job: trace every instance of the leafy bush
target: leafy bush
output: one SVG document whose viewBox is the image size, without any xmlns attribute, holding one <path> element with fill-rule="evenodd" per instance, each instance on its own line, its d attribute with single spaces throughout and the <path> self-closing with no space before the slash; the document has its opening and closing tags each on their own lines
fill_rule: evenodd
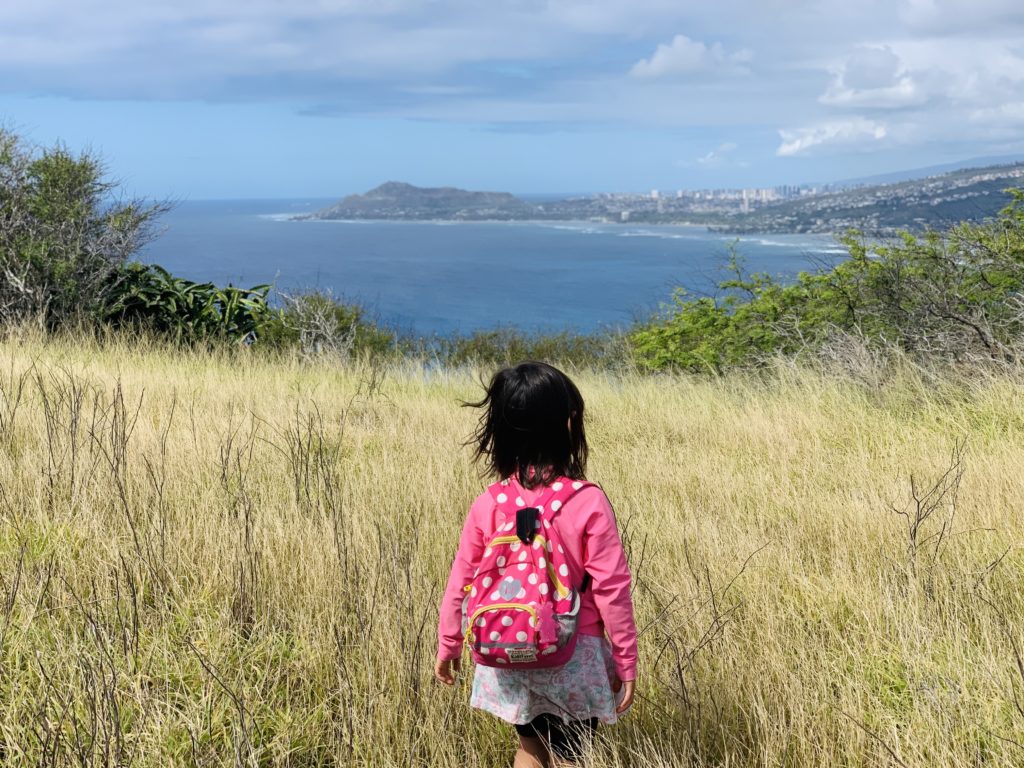
<svg viewBox="0 0 1024 768">
<path fill-rule="evenodd" d="M 101 309 L 115 285 L 112 279 L 117 270 L 153 236 L 152 224 L 168 207 L 164 204 L 116 200 L 116 183 L 105 179 L 103 166 L 97 158 L 87 153 L 76 156 L 60 146 L 39 151 L 28 148 L 17 136 L 0 128 L 0 322 L 32 320 L 49 329 L 93 315 Z"/>
<path fill-rule="evenodd" d="M 850 257 L 830 270 L 800 274 L 794 284 L 782 285 L 764 273 L 745 275 L 738 259 L 730 261 L 734 277 L 719 284 L 724 293 L 720 298 L 693 298 L 680 288 L 667 311 L 634 331 L 629 338 L 639 363 L 650 370 L 674 368 L 698 371 L 718 371 L 735 366 L 756 365 L 768 356 L 823 352 L 839 337 L 854 336 L 874 347 L 892 347 L 924 359 L 964 362 L 1019 360 L 1024 332 L 1024 192 L 1011 190 L 1012 201 L 993 221 L 957 224 L 945 233 L 931 232 L 919 237 L 906 234 L 894 242 L 875 245 L 853 232 L 843 239 Z"/>
<path fill-rule="evenodd" d="M 170 336 L 177 341 L 192 342 L 214 339 L 237 341 L 254 338 L 257 330 L 272 313 L 266 301 L 270 285 L 260 285 L 245 289 L 229 286 L 221 289 L 212 283 L 200 283 L 176 277 L 157 265 L 130 263 L 118 271 L 113 279 L 108 302 L 103 311 L 103 318 L 115 326 L 141 326 Z"/>
</svg>

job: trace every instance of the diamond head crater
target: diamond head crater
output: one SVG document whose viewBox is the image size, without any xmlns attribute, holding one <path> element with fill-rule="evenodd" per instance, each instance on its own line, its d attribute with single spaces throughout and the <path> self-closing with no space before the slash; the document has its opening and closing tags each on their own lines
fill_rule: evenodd
<svg viewBox="0 0 1024 768">
<path fill-rule="evenodd" d="M 365 193 L 346 196 L 331 206 L 293 218 L 300 220 L 491 221 L 579 221 L 695 225 L 730 234 L 765 233 L 836 233 L 854 229 L 870 235 L 886 235 L 902 230 L 918 231 L 947 225 L 952 221 L 989 219 L 1007 204 L 1006 188 L 1020 186 L 1024 177 L 1024 163 L 1019 161 L 965 168 L 884 182 L 861 181 L 820 185 L 799 185 L 757 189 L 678 190 L 643 193 L 608 193 L 530 201 L 507 192 L 473 191 L 451 187 L 426 188 L 392 180 Z"/>
</svg>

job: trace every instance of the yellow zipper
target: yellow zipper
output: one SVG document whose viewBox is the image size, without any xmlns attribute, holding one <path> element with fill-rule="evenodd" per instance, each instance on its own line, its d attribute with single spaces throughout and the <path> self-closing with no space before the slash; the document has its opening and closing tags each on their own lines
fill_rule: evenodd
<svg viewBox="0 0 1024 768">
<path fill-rule="evenodd" d="M 498 536 L 492 539 L 489 546 L 493 546 L 494 544 L 509 543 L 513 543 L 520 540 L 518 536 L 510 534 L 508 535 L 504 535 Z"/>
</svg>

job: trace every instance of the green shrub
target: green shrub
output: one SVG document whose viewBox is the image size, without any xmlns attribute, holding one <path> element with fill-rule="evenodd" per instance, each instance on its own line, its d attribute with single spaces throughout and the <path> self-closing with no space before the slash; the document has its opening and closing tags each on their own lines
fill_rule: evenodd
<svg viewBox="0 0 1024 768">
<path fill-rule="evenodd" d="M 268 285 L 260 285 L 245 289 L 230 286 L 222 288 L 210 283 L 200 283 L 176 277 L 161 267 L 132 262 L 117 271 L 102 316 L 105 321 L 117 327 L 129 326 L 150 329 L 178 341 L 188 343 L 219 339 L 231 341 L 254 340 L 256 332 L 272 313 L 267 303 Z"/>
<path fill-rule="evenodd" d="M 676 291 L 671 305 L 659 316 L 635 329 L 629 338 L 638 363 L 651 370 L 671 368 L 699 371 L 720 371 L 731 367 L 755 365 L 772 356 L 820 352 L 838 337 L 854 336 L 875 347 L 898 349 L 923 359 L 965 362 L 1019 360 L 1024 337 L 1024 191 L 1010 190 L 1012 201 L 996 219 L 980 223 L 961 222 L 945 232 L 931 232 L 919 237 L 907 233 L 891 243 L 870 243 L 854 232 L 842 239 L 850 257 L 829 270 L 801 273 L 793 284 L 783 285 L 764 273 L 745 275 L 738 257 L 730 261 L 734 277 L 719 284 L 724 293 L 721 298 L 693 298 L 681 289 Z"/>
<path fill-rule="evenodd" d="M 75 155 L 60 146 L 40 151 L 28 147 L 15 135 L 0 128 L 0 323 L 33 321 L 50 330 L 67 323 L 91 319 L 102 310 L 114 286 L 113 275 L 153 236 L 152 223 L 168 208 L 167 204 L 119 200 L 115 183 L 105 179 L 102 163 L 90 153 Z"/>
</svg>

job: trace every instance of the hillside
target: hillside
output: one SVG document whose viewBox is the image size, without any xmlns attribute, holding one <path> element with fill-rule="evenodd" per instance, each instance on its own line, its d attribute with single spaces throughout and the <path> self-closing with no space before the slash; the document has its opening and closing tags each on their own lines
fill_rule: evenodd
<svg viewBox="0 0 1024 768">
<path fill-rule="evenodd" d="M 856 178 L 844 179 L 836 182 L 832 182 L 833 186 L 844 187 L 889 184 L 926 178 L 963 170 L 973 170 L 998 166 L 1010 166 L 1024 162 L 1024 155 L 1002 155 L 1000 156 L 986 156 L 973 158 L 923 167 L 905 169 L 891 172 Z"/>
<path fill-rule="evenodd" d="M 254 766 L 492 766 L 510 763 L 513 731 L 468 707 L 470 668 L 454 691 L 431 682 L 438 605 L 466 508 L 483 486 L 463 444 L 476 415 L 457 404 L 481 393 L 476 371 L 400 366 L 386 368 L 258 355 L 252 348 L 203 354 L 136 342 L 102 346 L 86 338 L 50 339 L 14 334 L 0 344 L 0 531 L 1 752 L 11 765 Z M 621 724 L 602 729 L 596 766 L 911 766 L 1016 765 L 1024 734 L 1014 695 L 1022 681 L 1014 655 L 1024 609 L 1020 501 L 1024 491 L 1020 371 L 976 377 L 973 384 L 935 379 L 912 367 L 858 382 L 790 367 L 751 379 L 575 373 L 587 404 L 591 476 L 613 499 L 631 565 L 640 638 L 639 700 Z M 950 456 L 955 440 L 967 440 L 962 464 Z"/>
<path fill-rule="evenodd" d="M 1009 165 L 959 170 L 924 178 L 893 183 L 858 186 L 840 191 L 766 204 L 752 212 L 734 214 L 714 224 L 713 228 L 728 233 L 809 233 L 840 232 L 853 228 L 869 234 L 888 234 L 900 229 L 916 230 L 945 227 L 958 221 L 990 218 L 1007 205 L 1006 188 L 1024 186 L 1024 162 Z"/>
<path fill-rule="evenodd" d="M 531 215 L 536 207 L 506 192 L 478 192 L 449 187 L 423 188 L 404 183 L 391 181 L 383 184 L 363 194 L 349 195 L 330 207 L 320 210 L 304 218 L 321 219 L 395 219 L 418 220 L 426 219 L 467 220 L 524 218 Z"/>
</svg>

